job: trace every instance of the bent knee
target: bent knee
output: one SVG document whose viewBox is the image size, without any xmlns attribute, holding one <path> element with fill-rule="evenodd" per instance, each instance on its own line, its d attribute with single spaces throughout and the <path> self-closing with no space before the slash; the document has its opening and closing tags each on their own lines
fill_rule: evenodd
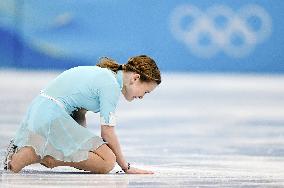
<svg viewBox="0 0 284 188">
<path fill-rule="evenodd" d="M 113 154 L 112 150 L 110 150 L 107 155 L 106 157 L 105 155 L 104 162 L 105 164 L 104 165 L 105 167 L 104 172 L 107 173 L 111 171 L 114 167 L 116 163 L 116 157 L 114 153 Z"/>
<path fill-rule="evenodd" d="M 114 153 L 112 153 L 112 155 L 106 160 L 105 161 L 106 165 L 105 163 L 105 173 L 109 173 L 114 167 L 116 163 L 116 157 Z"/>
<path fill-rule="evenodd" d="M 107 163 L 109 164 L 105 163 L 102 167 L 98 168 L 96 168 L 93 170 L 90 171 L 93 172 L 101 174 L 107 174 L 108 173 L 114 168 L 115 164 L 113 163 Z"/>
<path fill-rule="evenodd" d="M 91 172 L 102 174 L 106 174 L 110 172 L 114 167 L 116 163 L 116 157 L 114 153 L 110 149 L 106 151 L 108 152 L 100 153 L 101 154 L 95 153 L 100 156 L 102 160 L 99 165 L 96 164 L 95 163 L 93 169 L 91 166 Z"/>
<path fill-rule="evenodd" d="M 105 158 L 104 161 L 109 164 L 109 165 L 114 167 L 114 166 L 116 162 L 116 158 L 115 154 L 111 151 L 108 155 L 109 156 Z"/>
<path fill-rule="evenodd" d="M 109 159 L 103 161 L 101 166 L 98 168 L 95 169 L 97 170 L 94 170 L 94 172 L 102 174 L 106 174 L 110 172 L 114 167 L 116 163 L 116 158 L 114 154 L 111 158 L 107 158 Z"/>
</svg>

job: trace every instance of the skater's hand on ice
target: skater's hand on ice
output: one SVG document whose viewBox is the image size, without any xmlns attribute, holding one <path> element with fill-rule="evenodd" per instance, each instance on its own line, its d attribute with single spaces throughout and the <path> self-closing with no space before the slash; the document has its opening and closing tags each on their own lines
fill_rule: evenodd
<svg viewBox="0 0 284 188">
<path fill-rule="evenodd" d="M 154 172 L 146 170 L 139 169 L 137 168 L 132 167 L 125 172 L 125 173 L 130 174 L 154 174 Z"/>
</svg>

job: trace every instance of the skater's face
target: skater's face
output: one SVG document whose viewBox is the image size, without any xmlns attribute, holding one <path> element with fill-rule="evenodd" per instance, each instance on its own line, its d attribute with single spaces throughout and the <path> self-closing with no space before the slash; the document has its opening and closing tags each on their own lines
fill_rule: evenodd
<svg viewBox="0 0 284 188">
<path fill-rule="evenodd" d="M 129 76 L 129 82 L 124 85 L 122 92 L 126 100 L 130 102 L 131 101 L 135 99 L 143 99 L 144 95 L 151 92 L 157 87 L 157 83 L 153 81 L 149 82 L 142 82 L 140 79 L 140 75 L 135 73 L 134 73 Z"/>
</svg>

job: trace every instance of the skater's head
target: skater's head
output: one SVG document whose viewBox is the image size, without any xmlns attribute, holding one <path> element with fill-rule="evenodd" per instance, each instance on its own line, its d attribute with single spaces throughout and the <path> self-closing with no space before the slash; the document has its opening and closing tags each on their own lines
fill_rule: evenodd
<svg viewBox="0 0 284 188">
<path fill-rule="evenodd" d="M 131 101 L 136 98 L 142 99 L 146 93 L 149 93 L 155 89 L 161 82 L 161 76 L 160 71 L 154 60 L 148 56 L 144 55 L 140 55 L 129 58 L 126 64 L 120 65 L 113 60 L 109 58 L 102 58 L 97 66 L 104 68 L 108 68 L 115 72 L 119 70 L 124 70 L 123 79 L 123 87 L 122 92 L 127 101 Z"/>
</svg>

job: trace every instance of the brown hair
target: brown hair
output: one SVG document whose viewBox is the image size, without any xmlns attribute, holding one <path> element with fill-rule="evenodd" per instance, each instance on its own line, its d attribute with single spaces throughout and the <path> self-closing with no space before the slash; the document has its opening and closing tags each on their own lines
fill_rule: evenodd
<svg viewBox="0 0 284 188">
<path fill-rule="evenodd" d="M 102 68 L 107 68 L 111 70 L 116 73 L 119 70 L 123 70 L 127 72 L 134 72 L 140 75 L 140 80 L 145 82 L 149 82 L 153 81 L 160 85 L 161 81 L 161 76 L 160 71 L 155 62 L 153 59 L 145 55 L 138 55 L 140 56 L 136 56 L 129 58 L 126 64 L 120 65 L 114 60 L 110 58 L 106 57 L 100 58 L 99 63 L 95 66 L 98 66 Z"/>
</svg>

